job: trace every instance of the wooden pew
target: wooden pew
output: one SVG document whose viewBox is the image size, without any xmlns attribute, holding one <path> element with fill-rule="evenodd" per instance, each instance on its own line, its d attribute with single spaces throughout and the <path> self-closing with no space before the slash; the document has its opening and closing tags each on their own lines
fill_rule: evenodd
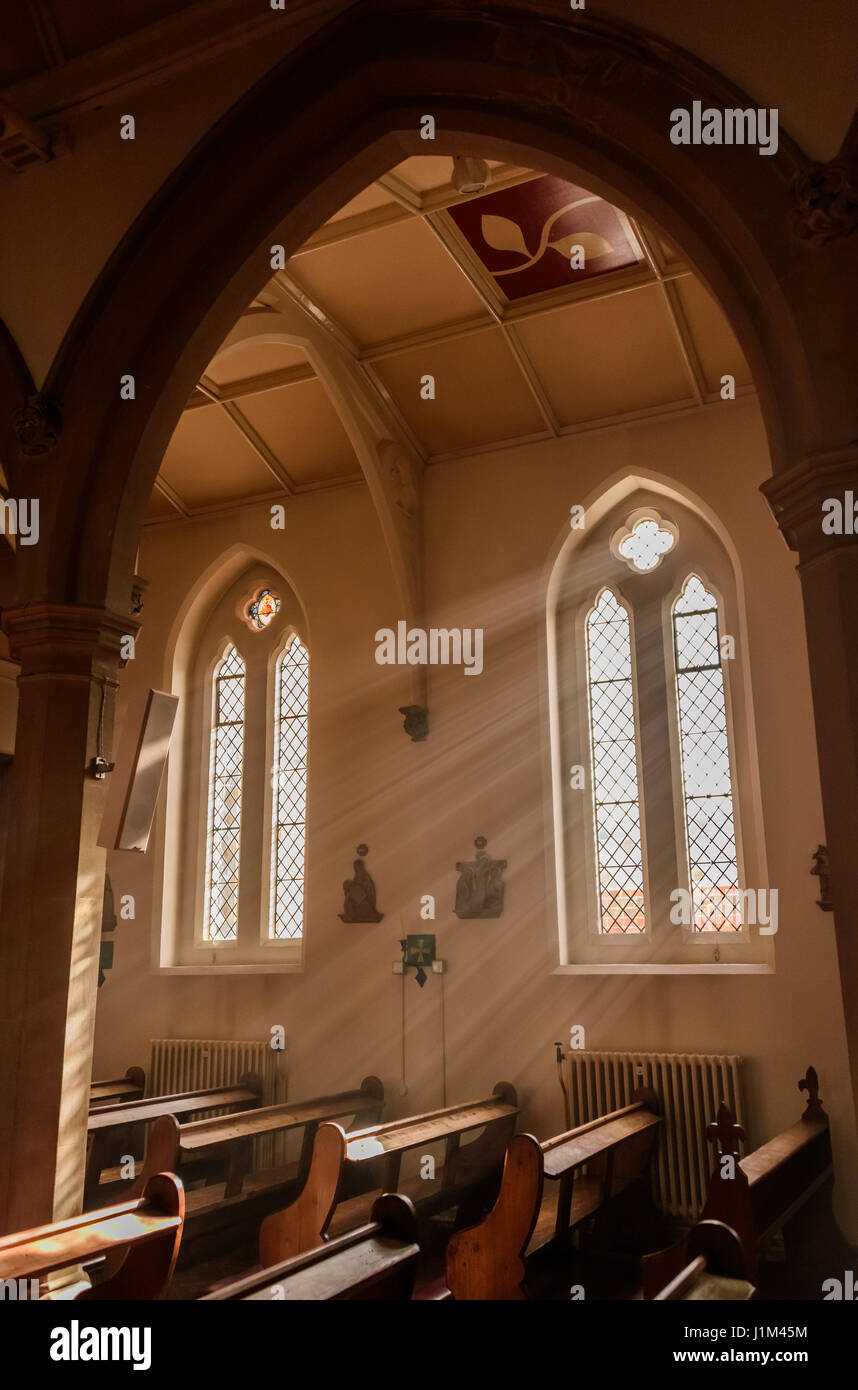
<svg viewBox="0 0 858 1390">
<path fill-rule="evenodd" d="M 529 1256 L 551 1244 L 569 1246 L 572 1232 L 593 1216 L 603 1222 L 622 1205 L 647 1215 L 650 1210 L 649 1170 L 661 1126 L 656 1092 L 645 1087 L 633 1091 L 630 1104 L 541 1143 L 545 1177 L 550 1185 L 545 1192 L 527 1252 Z M 586 1164 L 587 1174 L 580 1172 Z"/>
<path fill-rule="evenodd" d="M 145 1087 L 145 1073 L 140 1067 L 131 1066 L 123 1078 L 90 1082 L 90 1091 L 89 1106 L 91 1111 L 100 1106 L 121 1101 L 140 1099 Z"/>
<path fill-rule="evenodd" d="M 104 1281 L 77 1293 L 74 1300 L 146 1300 L 163 1298 L 169 1286 L 181 1242 L 185 1210 L 184 1191 L 181 1181 L 169 1172 L 151 1176 L 140 1199 L 0 1238 L 0 1279 L 31 1279 L 107 1256 L 111 1272 Z M 124 1249 L 126 1255 L 119 1264 L 115 1256 Z"/>
<path fill-rule="evenodd" d="M 103 1105 L 91 1112 L 88 1122 L 88 1153 L 85 1186 L 88 1195 L 96 1195 L 103 1171 L 126 1153 L 142 1152 L 139 1136 L 142 1128 L 161 1115 L 172 1115 L 178 1120 L 191 1114 L 222 1109 L 248 1108 L 259 1104 L 262 1087 L 261 1079 L 255 1074 L 246 1074 L 236 1085 L 219 1087 Z"/>
<path fill-rule="evenodd" d="M 342 1197 L 330 1229 L 337 1233 L 365 1220 L 372 1192 L 402 1190 L 400 1171 L 404 1154 L 442 1142 L 445 1146 L 442 1181 L 434 1187 L 420 1179 L 404 1185 L 422 1218 L 474 1196 L 500 1168 L 507 1142 L 513 1133 L 518 1112 L 516 1092 L 511 1083 L 499 1082 L 489 1097 L 380 1124 L 349 1134 Z M 478 1128 L 485 1131 L 469 1144 L 461 1147 L 462 1136 Z M 352 1195 L 357 1187 L 365 1190 L 359 1195 Z"/>
<path fill-rule="evenodd" d="M 655 1092 L 643 1088 L 634 1092 L 630 1105 L 543 1142 L 528 1134 L 515 1135 L 508 1145 L 500 1191 L 494 1207 L 480 1224 L 453 1234 L 446 1249 L 446 1283 L 456 1301 L 498 1299 L 518 1300 L 527 1296 L 523 1288 L 528 1258 L 552 1245 L 559 1254 L 568 1250 L 573 1230 L 592 1217 L 605 1218 L 619 1205 L 649 1203 L 649 1168 L 661 1122 Z M 579 1172 L 586 1163 L 588 1174 Z"/>
<path fill-rule="evenodd" d="M 736 1232 L 743 1252 L 742 1277 L 756 1284 L 759 1252 L 778 1231 L 783 1231 L 788 1263 L 800 1264 L 811 1285 L 828 1267 L 845 1267 L 831 1261 L 854 1258 L 854 1252 L 838 1231 L 831 1207 L 833 1171 L 829 1123 L 818 1096 L 818 1077 L 812 1066 L 797 1086 L 809 1096 L 800 1121 L 740 1160 L 739 1141 L 745 1134 L 725 1104 L 721 1104 L 716 1121 L 707 1126 L 707 1137 L 715 1144 L 716 1158 L 701 1219 L 722 1221 Z M 644 1259 L 644 1295 L 650 1298 L 686 1261 L 687 1240 Z"/>
<path fill-rule="evenodd" d="M 309 1169 L 316 1130 L 324 1121 L 357 1114 L 379 1116 L 384 1104 L 383 1085 L 377 1077 L 365 1077 L 359 1089 L 321 1097 L 294 1104 L 290 1103 L 244 1111 L 225 1116 L 182 1124 L 171 1115 L 160 1115 L 151 1126 L 143 1170 L 132 1193 L 144 1184 L 151 1173 L 169 1168 L 178 1171 L 183 1165 L 210 1176 L 226 1167 L 227 1175 L 225 1197 L 239 1196 L 251 1164 L 253 1139 L 261 1135 L 303 1129 L 303 1147 L 298 1169 L 298 1180 L 303 1181 Z"/>
<path fill-rule="evenodd" d="M 296 1301 L 319 1300 L 408 1300 L 411 1296 L 419 1250 L 414 1209 L 406 1197 L 385 1193 L 373 1203 L 371 1221 L 321 1246 L 246 1277 L 206 1295 L 204 1300 Z"/>
<path fill-rule="evenodd" d="M 744 1258 L 741 1242 L 736 1232 L 722 1222 L 708 1219 L 698 1223 L 688 1235 L 685 1254 L 689 1263 L 654 1296 L 654 1301 L 747 1301 L 754 1295 L 755 1287 L 743 1276 Z"/>
</svg>

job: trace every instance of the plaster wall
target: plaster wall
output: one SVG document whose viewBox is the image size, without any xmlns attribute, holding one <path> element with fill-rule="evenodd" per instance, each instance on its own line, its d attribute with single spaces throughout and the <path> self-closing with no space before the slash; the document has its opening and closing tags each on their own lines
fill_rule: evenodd
<svg viewBox="0 0 858 1390">
<path fill-rule="evenodd" d="M 99 994 L 94 1071 L 106 1075 L 147 1060 L 153 1036 L 266 1038 L 273 1023 L 285 1027 L 291 1098 L 352 1086 L 369 1071 L 382 1076 L 392 1116 L 486 1094 L 499 1079 L 515 1083 L 523 1103 L 522 1126 L 544 1136 L 563 1126 L 552 1044 L 583 1023 L 589 1048 L 738 1053 L 744 1058 L 752 1143 L 796 1120 L 804 1104 L 795 1082 L 813 1062 L 832 1121 L 841 1220 L 858 1233 L 855 1146 L 832 915 L 817 909 L 818 880 L 810 876 L 811 856 L 824 834 L 798 576 L 757 487 L 770 472 L 764 432 L 753 397 L 707 409 L 434 466 L 425 474 L 424 517 L 427 625 L 485 628 L 485 668 L 478 678 L 453 667 L 429 669 L 430 734 L 426 743 L 409 742 L 396 707 L 409 701 L 406 669 L 376 665 L 374 633 L 401 618 L 378 522 L 363 485 L 292 498 L 284 532 L 271 531 L 267 506 L 146 530 L 138 568 L 149 581 L 136 659 L 122 673 L 114 805 L 123 792 L 147 689 L 170 689 L 166 655 L 181 607 L 207 570 L 238 546 L 279 568 L 294 587 L 307 615 L 312 671 L 306 957 L 302 974 L 215 977 L 155 973 L 151 963 L 164 835 L 163 791 L 157 831 L 145 856 L 112 851 L 108 865 L 116 894 L 134 894 L 137 917 L 117 927 L 115 965 Z M 556 976 L 549 788 L 544 777 L 544 607 L 547 562 L 568 524 L 569 508 L 626 472 L 646 470 L 687 489 L 717 516 L 736 548 L 745 603 L 769 880 L 780 892 L 780 921 L 772 976 Z M 460 921 L 453 914 L 457 859 L 469 856 L 480 833 L 495 856 L 507 859 L 505 911 L 498 921 Z M 363 840 L 385 918 L 376 925 L 343 925 L 341 885 Z M 448 973 L 430 976 L 424 990 L 391 974 L 401 935 L 433 929 Z M 424 893 L 436 898 L 436 922 L 420 922 L 419 904 Z"/>
</svg>

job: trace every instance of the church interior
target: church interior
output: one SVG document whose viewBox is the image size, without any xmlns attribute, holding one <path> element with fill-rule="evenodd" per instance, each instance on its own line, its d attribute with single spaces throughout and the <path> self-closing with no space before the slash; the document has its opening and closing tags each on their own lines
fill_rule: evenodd
<svg viewBox="0 0 858 1390">
<path fill-rule="evenodd" d="M 847 906 L 858 899 L 858 351 L 858 141 L 855 16 L 842 0 L 658 2 L 397 0 L 17 1 L 4 16 L 0 63 L 0 610 L 0 1293 L 63 1306 L 83 1300 L 823 1301 L 855 1298 L 858 1236 L 858 946 Z"/>
</svg>

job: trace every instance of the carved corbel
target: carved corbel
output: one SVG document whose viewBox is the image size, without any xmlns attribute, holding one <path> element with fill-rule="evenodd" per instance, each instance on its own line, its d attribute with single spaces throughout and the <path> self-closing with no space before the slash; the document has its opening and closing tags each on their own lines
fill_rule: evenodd
<svg viewBox="0 0 858 1390">
<path fill-rule="evenodd" d="M 836 159 L 826 163 L 814 163 L 794 176 L 792 188 L 794 202 L 793 227 L 797 238 L 814 246 L 821 246 L 838 237 L 852 235 L 858 228 L 858 161 L 851 159 Z"/>
<path fill-rule="evenodd" d="M 52 396 L 38 392 L 27 397 L 23 406 L 13 419 L 13 429 L 19 445 L 19 451 L 22 457 L 40 457 L 50 452 L 57 446 L 62 430 L 62 420 L 59 402 Z"/>
<path fill-rule="evenodd" d="M 810 875 L 819 877 L 819 886 L 820 896 L 817 900 L 817 906 L 824 911 L 833 911 L 830 884 L 830 865 L 828 849 L 826 845 L 820 844 L 812 857 L 814 866 L 810 869 Z"/>
<path fill-rule="evenodd" d="M 404 730 L 410 737 L 412 741 L 425 741 L 428 735 L 428 708 L 417 704 L 399 707 L 399 713 L 404 716 Z"/>
<path fill-rule="evenodd" d="M 809 455 L 785 471 L 776 473 L 764 481 L 760 488 L 790 549 L 798 551 L 803 562 L 828 551 L 834 545 L 858 545 L 858 532 L 854 523 L 833 534 L 823 530 L 824 508 L 829 499 L 839 499 L 845 511 L 847 502 L 858 500 L 858 442 L 845 448 Z"/>
</svg>

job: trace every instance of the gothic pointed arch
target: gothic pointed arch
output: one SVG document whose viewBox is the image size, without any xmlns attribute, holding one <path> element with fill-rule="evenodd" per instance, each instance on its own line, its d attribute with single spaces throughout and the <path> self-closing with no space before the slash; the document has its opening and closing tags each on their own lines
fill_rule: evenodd
<svg viewBox="0 0 858 1390">
<path fill-rule="evenodd" d="M 848 342 L 826 276 L 843 261 L 842 241 L 814 261 L 790 231 L 791 183 L 807 162 L 784 132 L 776 156 L 762 160 L 751 148 L 718 151 L 718 160 L 702 160 L 668 140 L 670 111 L 696 95 L 706 103 L 747 105 L 745 95 L 690 55 L 619 24 L 583 15 L 548 15 L 528 3 L 507 3 L 487 13 L 449 4 L 391 3 L 357 15 L 350 10 L 318 33 L 252 88 L 190 154 L 137 219 L 79 311 L 49 374 L 48 388 L 64 398 L 64 436 L 40 475 L 52 543 L 26 557 L 30 592 L 112 605 L 124 599 L 143 508 L 178 413 L 203 367 L 269 272 L 268 241 L 275 236 L 288 254 L 333 211 L 406 154 L 425 153 L 418 122 L 427 109 L 436 115 L 435 153 L 477 150 L 580 179 L 621 205 L 638 207 L 677 242 L 721 302 L 752 366 L 777 469 L 818 447 L 820 419 L 846 439 L 855 435 Z M 115 388 L 116 361 L 142 378 L 136 404 L 121 401 Z"/>
</svg>

